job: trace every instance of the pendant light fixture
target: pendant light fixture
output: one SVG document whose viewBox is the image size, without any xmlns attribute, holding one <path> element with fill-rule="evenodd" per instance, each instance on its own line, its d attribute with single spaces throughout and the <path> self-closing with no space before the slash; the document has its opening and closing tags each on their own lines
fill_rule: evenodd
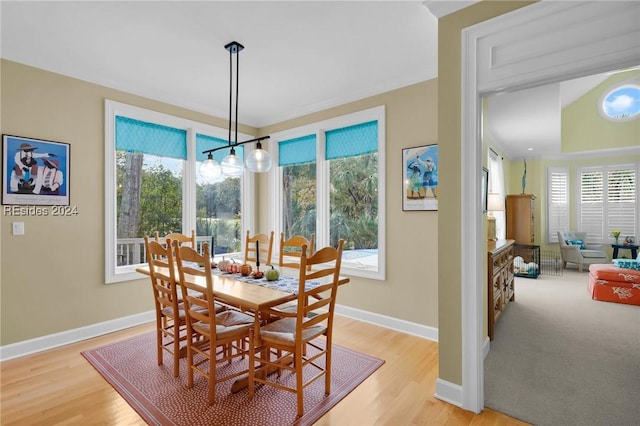
<svg viewBox="0 0 640 426">
<path fill-rule="evenodd" d="M 228 135 L 228 145 L 223 147 L 219 147 L 209 150 L 203 151 L 203 154 L 208 154 L 207 160 L 200 164 L 200 173 L 202 177 L 209 178 L 216 178 L 223 174 L 230 177 L 237 177 L 243 174 L 245 163 L 236 155 L 235 146 L 256 142 L 256 148 L 248 153 L 246 157 L 246 166 L 249 171 L 260 173 L 266 172 L 270 170 L 272 163 L 271 155 L 266 150 L 262 149 L 261 141 L 270 138 L 266 136 L 241 142 L 238 142 L 238 103 L 239 81 L 239 53 L 244 49 L 243 45 L 235 41 L 225 45 L 225 49 L 229 52 L 230 64 L 229 120 Z M 236 55 L 235 101 L 235 137 L 232 143 L 233 103 L 234 82 L 233 79 L 233 56 Z M 220 165 L 213 157 L 213 152 L 223 149 L 230 149 L 230 153 L 222 159 Z"/>
</svg>

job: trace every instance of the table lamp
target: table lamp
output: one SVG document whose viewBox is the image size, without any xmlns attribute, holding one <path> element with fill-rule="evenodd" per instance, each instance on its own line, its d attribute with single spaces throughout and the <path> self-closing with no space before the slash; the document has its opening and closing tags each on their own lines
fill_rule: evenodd
<svg viewBox="0 0 640 426">
<path fill-rule="evenodd" d="M 496 233 L 496 219 L 491 212 L 498 211 L 504 211 L 504 199 L 497 193 L 487 193 L 487 206 L 488 214 L 487 218 L 488 222 L 488 239 L 493 241 L 497 240 Z"/>
</svg>

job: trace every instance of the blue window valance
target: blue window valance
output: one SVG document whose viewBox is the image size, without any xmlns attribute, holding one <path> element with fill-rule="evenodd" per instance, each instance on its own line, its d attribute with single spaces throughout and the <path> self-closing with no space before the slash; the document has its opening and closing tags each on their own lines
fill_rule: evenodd
<svg viewBox="0 0 640 426">
<path fill-rule="evenodd" d="M 316 159 L 316 135 L 313 134 L 279 142 L 278 147 L 278 158 L 279 166 L 283 166 L 308 163 L 314 162 Z"/>
<path fill-rule="evenodd" d="M 327 160 L 354 156 L 376 152 L 378 147 L 378 121 L 372 121 L 329 131 L 326 132 L 326 154 L 325 156 Z"/>
<path fill-rule="evenodd" d="M 186 130 L 174 128 L 121 116 L 116 116 L 115 125 L 115 133 L 116 149 L 129 152 L 137 152 L 159 156 L 186 160 L 187 155 Z"/>
<path fill-rule="evenodd" d="M 207 154 L 201 153 L 204 151 L 228 145 L 228 140 L 198 133 L 196 135 L 196 161 L 201 162 L 207 160 Z M 230 148 L 228 149 L 222 149 L 213 153 L 213 157 L 219 164 L 224 157 L 230 153 Z M 236 154 L 239 158 L 244 159 L 244 146 L 236 146 L 235 150 Z"/>
</svg>

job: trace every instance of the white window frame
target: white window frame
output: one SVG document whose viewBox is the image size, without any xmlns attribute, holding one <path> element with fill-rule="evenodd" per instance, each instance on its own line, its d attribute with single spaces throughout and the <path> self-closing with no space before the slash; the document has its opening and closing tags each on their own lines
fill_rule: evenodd
<svg viewBox="0 0 640 426">
<path fill-rule="evenodd" d="M 488 186 L 488 193 L 498 193 L 504 203 L 506 196 L 504 185 L 504 170 L 502 158 L 499 154 L 492 149 L 489 149 L 488 156 L 489 171 Z M 502 211 L 495 211 L 491 213 L 496 220 L 496 237 L 499 239 L 506 239 L 506 216 L 504 208 Z"/>
<path fill-rule="evenodd" d="M 551 166 L 547 168 L 547 181 L 546 202 L 547 206 L 546 211 L 547 244 L 551 244 L 558 243 L 558 231 L 568 231 L 570 224 L 570 202 L 571 198 L 570 189 L 570 172 L 568 166 L 551 167 Z M 552 208 L 558 204 L 553 202 L 553 197 L 552 176 L 555 174 L 564 175 L 566 185 L 564 189 L 566 196 L 566 212 L 564 216 L 565 220 L 560 219 L 557 214 L 554 218 L 553 215 Z"/>
<path fill-rule="evenodd" d="M 380 106 L 272 134 L 269 148 L 274 162 L 274 166 L 269 173 L 270 188 L 269 223 L 278 239 L 283 228 L 281 212 L 283 196 L 282 191 L 282 168 L 277 166 L 278 162 L 278 142 L 312 134 L 316 134 L 316 168 L 317 190 L 316 237 L 316 247 L 323 247 L 329 245 L 329 214 L 330 208 L 329 201 L 329 163 L 325 158 L 325 132 L 375 120 L 378 126 L 378 264 L 377 270 L 369 269 L 353 261 L 342 261 L 341 272 L 346 275 L 382 280 L 386 279 L 386 225 L 385 206 L 386 202 L 385 189 L 385 133 L 385 106 Z"/>
<path fill-rule="evenodd" d="M 607 199 L 608 189 L 608 172 L 612 170 L 622 170 L 631 169 L 635 170 L 636 183 L 635 204 L 635 222 L 634 226 L 636 231 L 640 230 L 640 191 L 638 187 L 640 168 L 640 162 L 633 163 L 616 163 L 593 166 L 585 166 L 576 168 L 575 184 L 577 189 L 574 198 L 576 203 L 575 222 L 579 230 L 589 232 L 589 229 L 583 229 L 581 218 L 582 211 L 581 194 L 582 183 L 581 182 L 581 176 L 583 171 L 595 171 L 603 173 L 603 199 L 602 228 L 599 236 L 592 234 L 588 235 L 589 242 L 603 244 L 609 244 L 614 240 L 610 235 L 610 230 L 605 222 L 608 216 L 608 203 Z"/>
<path fill-rule="evenodd" d="M 195 191 L 196 183 L 196 134 L 201 133 L 228 140 L 228 130 L 198 122 L 114 101 L 105 98 L 105 280 L 107 284 L 139 279 L 143 277 L 134 270 L 139 265 L 128 265 L 118 266 L 116 261 L 117 227 L 116 211 L 117 207 L 116 187 L 117 183 L 115 147 L 115 119 L 117 115 L 185 130 L 187 134 L 187 159 L 184 165 L 182 200 L 183 205 L 182 214 L 183 233 L 189 233 L 196 228 L 196 195 Z M 242 216 L 242 234 L 244 239 L 245 229 L 254 229 L 255 219 L 253 209 L 244 207 L 252 205 L 248 200 L 254 200 L 255 177 L 245 169 L 241 184 L 242 192 L 241 202 Z M 239 134 L 239 140 L 247 140 L 255 137 L 251 135 Z"/>
</svg>

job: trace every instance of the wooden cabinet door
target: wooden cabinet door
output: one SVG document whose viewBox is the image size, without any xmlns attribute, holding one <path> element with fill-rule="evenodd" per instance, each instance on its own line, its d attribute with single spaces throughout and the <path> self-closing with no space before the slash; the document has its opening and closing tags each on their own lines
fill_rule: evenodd
<svg viewBox="0 0 640 426">
<path fill-rule="evenodd" d="M 533 244 L 535 240 L 535 235 L 534 231 L 535 225 L 534 204 L 535 196 L 530 194 L 521 194 L 517 195 L 507 195 L 506 200 L 506 238 L 515 240 L 516 244 Z"/>
</svg>

